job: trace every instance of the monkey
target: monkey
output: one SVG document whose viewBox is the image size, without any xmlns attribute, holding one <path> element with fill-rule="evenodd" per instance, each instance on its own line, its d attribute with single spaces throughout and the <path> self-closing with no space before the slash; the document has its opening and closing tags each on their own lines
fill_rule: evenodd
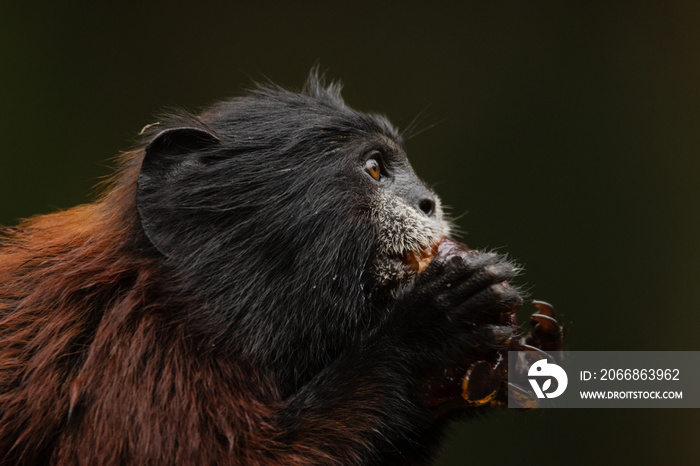
<svg viewBox="0 0 700 466">
<path fill-rule="evenodd" d="M 451 235 L 451 224 L 437 195 L 416 175 L 407 158 L 402 135 L 384 116 L 353 110 L 342 98 L 340 84 L 313 70 L 300 92 L 266 82 L 198 113 L 175 112 L 144 129 L 139 147 L 120 156 L 117 170 L 95 202 L 28 219 L 15 228 L 4 230 L 0 250 L 0 464 L 105 464 L 297 465 L 318 464 L 429 464 L 435 460 L 450 422 L 486 408 L 466 406 L 440 413 L 426 399 L 425 384 L 451 367 L 463 367 L 501 352 L 516 331 L 498 316 L 523 302 L 519 289 L 508 285 L 520 269 L 505 257 L 491 252 L 435 255 L 422 272 L 412 266 L 410 257 L 426 258 L 426 252 Z"/>
</svg>

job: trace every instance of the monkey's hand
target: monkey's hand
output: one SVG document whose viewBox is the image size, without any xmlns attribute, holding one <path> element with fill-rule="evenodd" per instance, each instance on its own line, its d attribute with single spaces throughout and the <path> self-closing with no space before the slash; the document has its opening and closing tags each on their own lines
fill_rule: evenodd
<svg viewBox="0 0 700 466">
<path fill-rule="evenodd" d="M 502 256 L 492 253 L 469 252 L 435 257 L 427 268 L 416 280 L 413 287 L 401 298 L 404 316 L 398 316 L 406 325 L 405 329 L 417 346 L 422 341 L 432 344 L 442 358 L 442 363 L 479 354 L 501 347 L 514 331 L 508 316 L 521 306 L 522 300 L 517 290 L 506 282 L 517 274 L 517 268 Z"/>
<path fill-rule="evenodd" d="M 517 345 L 515 312 L 522 304 L 521 294 L 507 282 L 517 274 L 518 268 L 503 256 L 492 253 L 479 253 L 449 239 L 449 244 L 436 254 L 429 266 L 415 281 L 412 288 L 406 291 L 393 318 L 402 323 L 393 332 L 398 345 L 408 348 L 415 375 L 424 380 L 423 390 L 427 404 L 438 408 L 439 413 L 490 403 L 497 403 L 505 400 L 507 351 Z"/>
</svg>

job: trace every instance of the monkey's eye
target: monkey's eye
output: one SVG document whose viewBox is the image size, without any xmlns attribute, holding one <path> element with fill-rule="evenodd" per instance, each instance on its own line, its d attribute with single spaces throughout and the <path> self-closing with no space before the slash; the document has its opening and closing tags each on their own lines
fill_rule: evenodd
<svg viewBox="0 0 700 466">
<path fill-rule="evenodd" d="M 364 166 L 364 170 L 378 182 L 382 177 L 382 172 L 380 163 L 374 158 L 370 158 L 365 162 Z"/>
</svg>

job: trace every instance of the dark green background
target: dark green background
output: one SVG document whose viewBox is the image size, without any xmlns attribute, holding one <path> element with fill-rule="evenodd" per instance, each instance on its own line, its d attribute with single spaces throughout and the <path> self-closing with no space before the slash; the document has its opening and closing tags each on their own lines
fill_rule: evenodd
<svg viewBox="0 0 700 466">
<path fill-rule="evenodd" d="M 407 142 L 414 168 L 437 189 L 458 219 L 464 240 L 474 247 L 498 247 L 526 265 L 522 281 L 536 298 L 555 302 L 569 331 L 569 350 L 698 350 L 700 259 L 700 160 L 700 2 L 466 2 L 456 3 L 352 2 L 253 4 L 193 2 L 186 7 L 164 2 L 121 1 L 108 8 L 99 2 L 5 3 L 0 8 L 0 142 L 0 223 L 81 203 L 99 178 L 109 173 L 109 157 L 131 147 L 136 133 L 167 105 L 196 109 L 235 93 L 262 75 L 288 86 L 299 87 L 310 67 L 317 62 L 345 84 L 345 99 L 355 107 L 387 114 L 397 125 L 405 127 L 420 112 L 422 127 L 435 126 Z M 556 410 L 525 412 L 496 411 L 485 419 L 457 425 L 440 464 L 588 464 L 602 462 L 689 464 L 700 460 L 697 410 Z"/>
</svg>

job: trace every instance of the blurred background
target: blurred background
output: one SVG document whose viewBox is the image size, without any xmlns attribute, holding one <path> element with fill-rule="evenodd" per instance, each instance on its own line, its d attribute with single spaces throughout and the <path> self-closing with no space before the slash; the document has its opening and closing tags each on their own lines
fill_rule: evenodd
<svg viewBox="0 0 700 466">
<path fill-rule="evenodd" d="M 470 247 L 501 249 L 527 268 L 520 281 L 534 297 L 554 303 L 567 327 L 569 350 L 699 350 L 700 216 L 700 2 L 575 2 L 571 1 L 418 3 L 398 2 L 197 2 L 186 5 L 124 0 L 109 7 L 99 2 L 4 2 L 0 8 L 0 141 L 0 224 L 13 225 L 21 218 L 83 203 L 100 178 L 110 173 L 111 157 L 133 146 L 136 134 L 164 108 L 176 106 L 196 110 L 250 86 L 252 80 L 267 78 L 298 89 L 314 63 L 345 83 L 345 100 L 358 109 L 386 114 L 400 128 L 418 118 L 420 133 L 406 143 L 415 170 L 443 196 Z M 514 411 L 496 409 L 489 417 L 455 425 L 440 465 L 487 464 L 587 465 L 592 463 L 689 464 L 700 462 L 696 410 L 617 409 Z M 523 309 L 521 323 L 533 309 Z"/>
</svg>

